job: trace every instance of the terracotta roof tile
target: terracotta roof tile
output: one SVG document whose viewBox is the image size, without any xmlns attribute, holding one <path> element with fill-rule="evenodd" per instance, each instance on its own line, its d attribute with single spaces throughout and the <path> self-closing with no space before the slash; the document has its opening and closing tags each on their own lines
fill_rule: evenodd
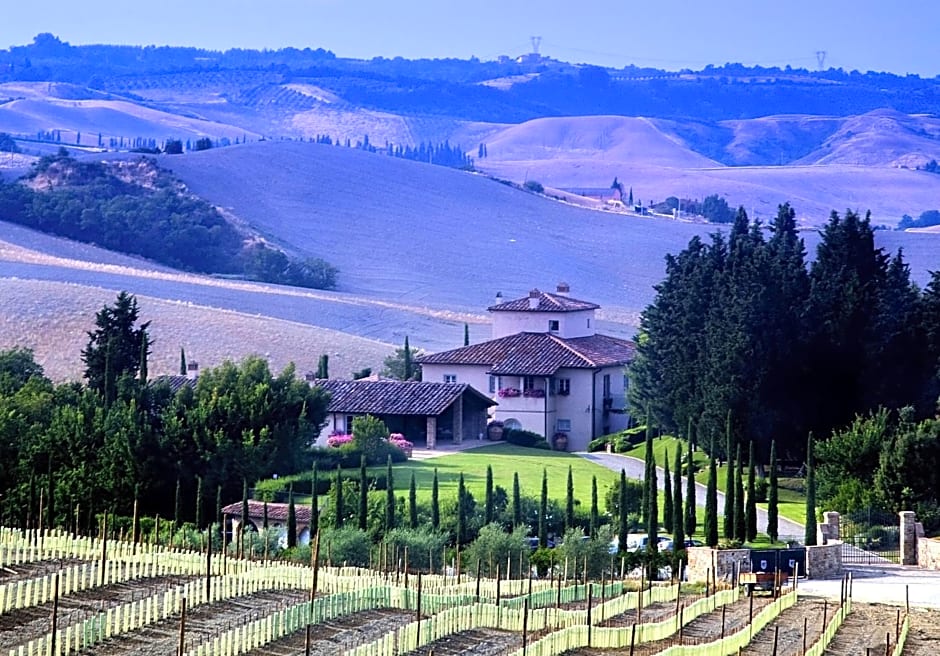
<svg viewBox="0 0 940 656">
<path fill-rule="evenodd" d="M 438 416 L 444 413 L 457 398 L 466 393 L 471 394 L 487 405 L 496 405 L 493 401 L 478 392 L 467 383 L 450 383 L 386 380 L 373 381 L 359 380 L 318 380 L 312 383 L 330 392 L 331 396 L 327 412 L 347 413 L 365 413 L 379 415 L 399 415 Z"/>
<path fill-rule="evenodd" d="M 494 312 L 502 311 L 523 312 L 572 312 L 597 309 L 601 306 L 589 302 L 575 299 L 563 295 L 548 293 L 536 289 L 531 293 L 535 293 L 538 300 L 536 307 L 531 308 L 529 296 L 491 306 L 487 310 Z"/>
<path fill-rule="evenodd" d="M 494 375 L 526 375 L 543 376 L 552 375 L 561 368 L 595 368 L 625 365 L 633 359 L 636 350 L 633 342 L 603 335 L 598 335 L 566 339 L 546 333 L 519 333 L 497 339 L 448 351 L 418 357 L 417 362 L 425 364 L 486 365 Z"/>
<path fill-rule="evenodd" d="M 280 522 L 287 522 L 289 504 L 283 503 L 267 502 L 269 521 Z M 298 524 L 306 525 L 310 523 L 311 511 L 309 504 L 295 503 L 295 515 Z M 248 514 L 250 519 L 262 520 L 264 513 L 264 501 L 248 500 L 249 510 Z M 242 503 L 241 501 L 222 507 L 222 514 L 241 518 L 242 510 Z"/>
</svg>

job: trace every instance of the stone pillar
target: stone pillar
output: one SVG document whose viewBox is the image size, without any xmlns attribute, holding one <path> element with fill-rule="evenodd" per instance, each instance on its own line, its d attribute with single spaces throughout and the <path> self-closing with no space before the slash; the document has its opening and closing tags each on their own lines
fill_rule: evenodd
<svg viewBox="0 0 940 656">
<path fill-rule="evenodd" d="M 823 512 L 824 524 L 828 525 L 828 538 L 832 540 L 841 540 L 840 519 L 840 513 L 833 511 Z"/>
<path fill-rule="evenodd" d="M 454 403 L 452 407 L 453 411 L 453 422 L 452 429 L 454 442 L 458 443 L 462 442 L 463 434 L 463 395 L 461 394 Z"/>
<path fill-rule="evenodd" d="M 426 434 L 427 448 L 432 450 L 436 448 L 437 418 L 433 416 L 428 416 L 426 419 Z"/>
<path fill-rule="evenodd" d="M 899 513 L 900 519 L 900 537 L 901 565 L 917 565 L 917 559 L 916 514 L 912 511 L 903 511 Z"/>
</svg>

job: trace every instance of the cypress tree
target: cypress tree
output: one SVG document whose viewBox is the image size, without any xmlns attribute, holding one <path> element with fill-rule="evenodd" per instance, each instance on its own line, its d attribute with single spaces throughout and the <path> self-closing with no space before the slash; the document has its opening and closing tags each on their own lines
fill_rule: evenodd
<svg viewBox="0 0 940 656">
<path fill-rule="evenodd" d="M 694 474 L 694 465 L 691 434 L 690 432 L 687 450 L 687 471 L 685 509 L 685 523 L 684 527 L 686 536 L 690 537 L 694 535 L 697 528 L 696 501 L 696 490 Z"/>
<path fill-rule="evenodd" d="M 409 488 L 409 528 L 413 529 L 413 530 L 418 528 L 418 515 L 416 495 L 416 482 L 414 470 L 413 472 L 412 470 Z"/>
<path fill-rule="evenodd" d="M 367 462 L 365 454 L 362 454 L 360 458 L 359 485 L 358 522 L 359 529 L 364 531 L 367 530 L 368 520 L 368 493 Z"/>
<path fill-rule="evenodd" d="M 808 546 L 817 545 L 816 507 L 815 457 L 813 451 L 813 436 L 810 432 L 807 441 L 806 470 L 805 533 L 804 544 Z"/>
<path fill-rule="evenodd" d="M 538 531 L 538 537 L 539 545 L 542 549 L 547 547 L 547 520 L 548 492 L 547 471 L 543 467 L 543 473 L 539 508 Z"/>
<path fill-rule="evenodd" d="M 648 492 L 649 507 L 647 513 L 648 550 L 652 555 L 658 551 L 658 526 L 659 522 L 658 501 L 658 488 L 655 457 L 650 456 L 650 474 Z"/>
<path fill-rule="evenodd" d="M 239 539 L 240 537 L 240 545 L 243 545 L 243 537 L 247 528 L 249 519 L 248 488 L 247 479 L 243 478 L 243 492 L 241 508 L 241 522 Z"/>
<path fill-rule="evenodd" d="M 466 490 L 463 472 L 459 475 L 458 485 L 457 512 L 458 514 L 456 543 L 458 546 L 464 543 L 467 539 L 467 518 L 466 514 L 467 509 Z"/>
<path fill-rule="evenodd" d="M 174 503 L 174 522 L 173 526 L 174 532 L 180 525 L 182 512 L 181 503 L 181 482 L 178 476 L 176 483 Z M 243 518 L 247 516 L 247 499 L 243 503 Z M 247 483 L 245 483 L 245 487 L 244 496 L 247 497 Z"/>
<path fill-rule="evenodd" d="M 395 515 L 395 506 L 396 502 L 392 469 L 392 465 L 391 454 L 387 458 L 386 481 L 386 498 L 385 521 L 385 532 L 387 533 L 394 529 L 396 524 Z"/>
<path fill-rule="evenodd" d="M 750 440 L 749 451 L 748 478 L 747 485 L 746 514 L 746 535 L 748 543 L 756 540 L 757 534 L 756 501 L 755 458 L 754 443 Z"/>
<path fill-rule="evenodd" d="M 730 540 L 734 540 L 734 515 L 735 493 L 734 481 L 735 463 L 733 448 L 733 438 L 730 429 L 730 412 L 729 412 L 726 427 L 726 448 L 727 466 L 725 482 L 725 493 L 723 531 L 725 539 Z"/>
<path fill-rule="evenodd" d="M 567 531 L 575 526 L 574 495 L 574 488 L 572 467 L 569 465 L 567 477 L 566 497 L 565 516 L 565 530 Z"/>
<path fill-rule="evenodd" d="M 343 527 L 344 519 L 344 507 L 343 490 L 341 470 L 340 464 L 337 464 L 334 486 L 335 486 L 335 514 L 334 527 L 338 529 Z"/>
<path fill-rule="evenodd" d="M 767 533 L 772 543 L 776 542 L 778 537 L 779 497 L 778 487 L 777 458 L 775 441 L 771 442 L 768 500 L 767 521 Z"/>
<path fill-rule="evenodd" d="M 289 490 L 288 512 L 287 519 L 287 548 L 295 548 L 297 544 L 297 531 L 296 512 L 293 493 L 293 486 L 291 483 Z"/>
<path fill-rule="evenodd" d="M 650 521 L 649 513 L 650 507 L 650 488 L 652 476 L 653 460 L 653 446 L 651 420 L 649 414 L 647 414 L 646 422 L 645 443 L 645 463 L 643 487 L 641 503 L 641 518 L 648 527 Z M 656 494 L 655 487 L 652 492 L 654 497 Z"/>
<path fill-rule="evenodd" d="M 216 521 L 224 536 L 224 519 L 222 511 L 222 488 L 221 484 L 217 485 L 216 504 Z"/>
<path fill-rule="evenodd" d="M 139 359 L 139 381 L 141 386 L 146 386 L 148 378 L 148 355 L 150 342 L 146 330 L 141 330 L 141 345 Z"/>
<path fill-rule="evenodd" d="M 463 345 L 467 347 L 470 343 L 469 331 L 469 327 L 467 323 L 465 323 L 464 326 L 464 341 Z"/>
<path fill-rule="evenodd" d="M 321 354 L 318 361 L 318 367 L 316 375 L 318 379 L 329 379 L 329 358 L 328 354 Z"/>
<path fill-rule="evenodd" d="M 523 515 L 522 511 L 520 487 L 518 473 L 514 471 L 513 480 L 512 495 L 513 517 L 513 526 L 516 527 L 521 526 L 523 522 Z"/>
<path fill-rule="evenodd" d="M 440 526 L 440 514 L 439 495 L 438 472 L 437 468 L 434 468 L 432 486 L 431 509 L 431 520 L 432 526 L 436 531 Z"/>
<path fill-rule="evenodd" d="M 262 527 L 264 530 L 268 530 L 269 526 L 268 504 L 266 500 L 263 504 L 263 516 Z"/>
<path fill-rule="evenodd" d="M 187 366 L 185 352 L 184 348 L 181 345 L 180 352 L 180 364 L 179 375 L 183 376 L 187 376 Z"/>
<path fill-rule="evenodd" d="M 735 483 L 734 527 L 734 539 L 741 542 L 746 541 L 746 524 L 744 496 L 743 471 L 743 467 L 741 449 L 740 443 L 736 450 Z"/>
<path fill-rule="evenodd" d="M 411 380 L 413 371 L 413 366 L 411 353 L 408 336 L 405 336 L 404 344 L 403 363 L 403 380 Z"/>
<path fill-rule="evenodd" d="M 682 498 L 681 457 L 682 450 L 681 447 L 676 449 L 674 468 L 676 473 L 673 482 L 673 519 L 672 524 L 673 550 L 677 551 L 684 548 L 685 540 L 684 525 L 683 502 Z"/>
<path fill-rule="evenodd" d="M 669 461 L 668 450 L 666 450 L 664 460 L 664 493 L 663 516 L 663 526 L 665 531 L 670 534 L 673 533 L 673 517 L 674 513 L 673 488 L 670 472 L 670 465 Z"/>
<path fill-rule="evenodd" d="M 599 524 L 599 519 L 598 496 L 596 475 L 592 477 L 591 503 L 590 520 L 590 533 L 591 537 L 595 537 Z"/>
<path fill-rule="evenodd" d="M 625 470 L 621 469 L 619 485 L 618 504 L 618 551 L 622 553 L 627 552 L 627 538 L 629 527 L 627 509 L 627 484 Z"/>
<path fill-rule="evenodd" d="M 310 512 L 311 516 L 310 523 L 310 536 L 312 541 L 314 535 L 318 532 L 319 524 L 318 482 L 318 467 L 317 462 L 315 459 L 312 466 L 311 481 L 311 505 Z"/>
<path fill-rule="evenodd" d="M 705 522 L 706 544 L 711 547 L 716 547 L 718 543 L 717 493 L 717 470 L 715 457 L 709 456 L 709 470 L 706 499 Z"/>
<path fill-rule="evenodd" d="M 487 465 L 485 489 L 485 501 L 484 512 L 485 524 L 488 524 L 494 521 L 494 506 L 493 483 L 493 477 L 491 465 Z"/>
<path fill-rule="evenodd" d="M 203 515 L 202 517 L 204 503 L 203 494 L 203 480 L 201 476 L 196 476 L 196 493 L 195 516 L 195 524 L 197 529 L 201 529 L 203 524 Z"/>
</svg>

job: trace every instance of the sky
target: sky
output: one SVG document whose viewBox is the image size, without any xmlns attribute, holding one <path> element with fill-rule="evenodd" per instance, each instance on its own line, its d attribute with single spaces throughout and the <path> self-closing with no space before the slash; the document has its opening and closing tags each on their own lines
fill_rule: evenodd
<svg viewBox="0 0 940 656">
<path fill-rule="evenodd" d="M 825 51 L 825 67 L 940 76 L 940 2 L 928 0 L 894 3 L 881 0 L 655 0 L 474 0 L 458 2 L 451 0 L 160 0 L 153 2 L 118 0 L 43 0 L 38 4 L 6 0 L 0 28 L 0 48 L 30 43 L 36 34 L 48 31 L 73 44 L 104 43 L 143 45 L 187 45 L 219 50 L 239 48 L 323 47 L 341 57 L 470 58 L 493 59 L 502 54 L 514 56 L 532 51 L 530 36 L 541 36 L 540 53 L 560 60 L 619 68 L 630 64 L 675 70 L 734 62 L 752 65 L 818 68 L 817 52 Z"/>
</svg>

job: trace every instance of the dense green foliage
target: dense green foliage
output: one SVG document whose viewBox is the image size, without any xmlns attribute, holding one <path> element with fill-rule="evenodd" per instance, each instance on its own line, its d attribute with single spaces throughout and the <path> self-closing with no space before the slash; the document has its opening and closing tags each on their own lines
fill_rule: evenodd
<svg viewBox="0 0 940 656">
<path fill-rule="evenodd" d="M 898 230 L 905 230 L 911 228 L 922 228 L 940 225 L 940 210 L 929 210 L 921 213 L 917 219 L 915 219 L 908 215 L 904 215 L 898 225 Z M 936 173 L 937 162 L 933 161 L 934 168 Z"/>
<path fill-rule="evenodd" d="M 296 378 L 292 366 L 273 376 L 266 362 L 256 357 L 204 371 L 193 388 L 184 385 L 176 395 L 160 380 L 150 386 L 127 374 L 119 377 L 113 396 L 107 400 L 102 389 L 72 383 L 54 386 L 34 363 L 24 362 L 27 352 L 17 350 L 0 354 L 0 488 L 4 519 L 20 524 L 37 516 L 39 489 L 46 490 L 45 522 L 49 525 L 73 524 L 77 508 L 82 528 L 95 513 L 107 509 L 129 516 L 136 496 L 142 514 L 157 514 L 185 521 L 194 520 L 197 481 L 211 489 L 221 486 L 224 500 L 240 499 L 243 479 L 252 482 L 276 472 L 288 474 L 310 465 L 309 446 L 325 417 L 327 395 Z M 141 326 L 129 325 L 111 337 L 112 352 L 133 355 L 133 348 L 123 349 L 121 339 L 133 341 Z M 107 316 L 136 314 L 136 299 L 121 294 L 116 305 L 102 310 Z M 215 513 L 203 506 L 201 517 L 215 517 Z M 92 333 L 89 348 L 97 339 Z"/>
<path fill-rule="evenodd" d="M 0 132 L 0 152 L 20 153 L 19 147 L 10 135 L 4 132 Z"/>
<path fill-rule="evenodd" d="M 293 261 L 280 251 L 259 241 L 245 246 L 245 238 L 208 202 L 182 192 L 179 184 L 169 173 L 158 168 L 152 160 L 143 159 L 133 162 L 108 163 L 75 160 L 62 150 L 59 154 L 42 157 L 22 182 L 0 183 L 0 217 L 41 231 L 100 246 L 115 251 L 141 256 L 178 269 L 203 273 L 238 274 L 260 281 L 318 288 L 332 288 L 336 282 L 337 270 L 322 260 Z M 145 183 L 137 184 L 127 180 L 136 176 L 146 179 Z"/>
<path fill-rule="evenodd" d="M 712 235 L 708 244 L 696 236 L 682 253 L 667 257 L 667 276 L 657 287 L 657 297 L 642 315 L 637 357 L 631 369 L 630 401 L 635 413 L 651 411 L 655 422 L 670 431 L 695 420 L 700 434 L 721 435 L 730 414 L 730 445 L 715 444 L 715 455 L 728 457 L 727 448 L 754 440 L 757 462 L 767 463 L 772 438 L 784 460 L 803 459 L 807 432 L 826 435 L 852 421 L 854 416 L 882 406 L 890 408 L 912 405 L 921 418 L 933 412 L 938 390 L 939 342 L 929 336 L 938 320 L 930 304 L 937 294 L 929 288 L 922 294 L 912 282 L 901 252 L 891 258 L 875 246 L 871 221 L 852 212 L 831 215 L 809 270 L 792 208 L 782 205 L 765 238 L 765 227 L 751 223 L 741 209 L 729 233 Z"/>
</svg>

